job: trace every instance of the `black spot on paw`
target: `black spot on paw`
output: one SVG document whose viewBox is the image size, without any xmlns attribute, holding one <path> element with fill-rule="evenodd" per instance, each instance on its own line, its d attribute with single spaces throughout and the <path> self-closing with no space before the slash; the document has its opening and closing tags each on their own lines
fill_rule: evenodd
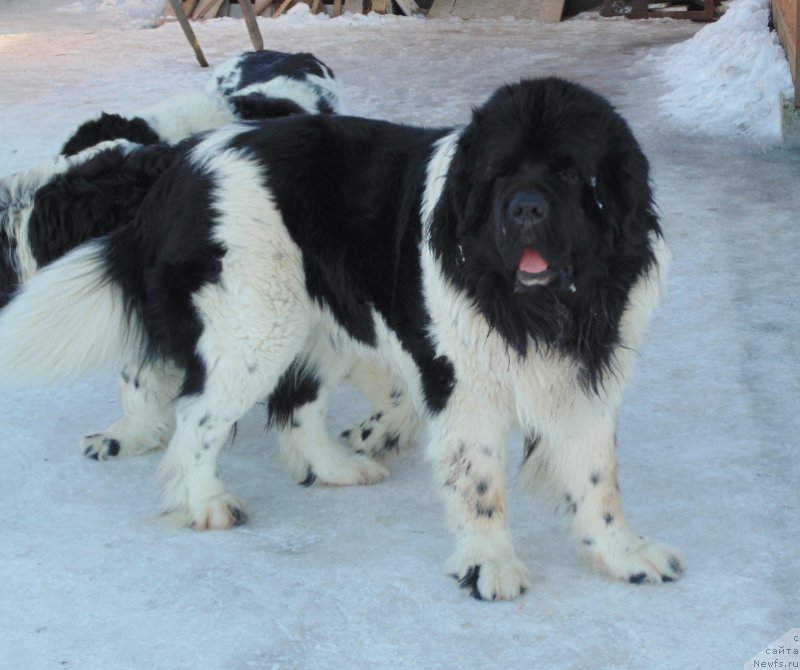
<svg viewBox="0 0 800 670">
<path fill-rule="evenodd" d="M 598 485 L 601 477 L 599 472 L 595 472 L 591 474 L 590 480 L 592 485 Z"/>
<path fill-rule="evenodd" d="M 582 541 L 583 544 L 587 546 L 591 546 L 594 544 L 594 540 L 591 538 L 584 538 Z"/>
<path fill-rule="evenodd" d="M 245 524 L 247 521 L 247 516 L 245 512 L 238 507 L 229 504 L 228 509 L 230 514 L 234 521 L 234 525 L 237 526 Z"/>
<path fill-rule="evenodd" d="M 349 439 L 352 430 L 348 429 L 344 430 L 340 435 L 340 439 L 341 438 L 345 440 Z"/>
<path fill-rule="evenodd" d="M 676 558 L 674 557 L 670 559 L 669 564 L 670 569 L 676 574 L 681 574 L 684 569 L 682 563 Z"/>
<path fill-rule="evenodd" d="M 640 584 L 646 581 L 647 577 L 646 573 L 642 572 L 643 573 L 639 573 L 629 576 L 629 582 L 633 584 Z"/>
<path fill-rule="evenodd" d="M 604 516 L 604 520 L 607 526 L 613 523 L 614 519 L 613 515 L 607 512 Z"/>
<path fill-rule="evenodd" d="M 121 452 L 121 447 L 119 441 L 115 439 L 111 439 L 107 441 L 108 452 L 111 457 L 116 456 Z"/>
<path fill-rule="evenodd" d="M 462 588 L 469 589 L 471 596 L 479 600 L 484 600 L 479 591 L 477 585 L 480 574 L 480 565 L 476 566 L 470 566 L 464 576 L 459 581 L 459 586 Z"/>
<path fill-rule="evenodd" d="M 484 495 L 488 489 L 488 481 L 485 479 L 481 479 L 478 483 L 476 487 L 476 492 L 480 495 Z"/>
<path fill-rule="evenodd" d="M 478 517 L 483 517 L 492 518 L 495 512 L 495 506 L 484 506 L 480 504 L 476 504 L 476 513 Z"/>
<path fill-rule="evenodd" d="M 99 461 L 99 454 L 96 452 L 95 452 L 90 455 L 89 454 L 89 458 L 94 460 Z"/>
<path fill-rule="evenodd" d="M 370 428 L 366 428 L 362 430 L 361 435 L 361 439 L 362 441 L 366 441 L 372 433 L 372 429 Z"/>
<path fill-rule="evenodd" d="M 673 582 L 676 580 L 674 578 L 668 575 L 662 575 L 664 574 L 661 575 L 662 583 L 666 583 Z"/>
<path fill-rule="evenodd" d="M 315 483 L 317 477 L 312 468 L 308 466 L 306 478 L 303 481 L 299 482 L 300 486 L 309 487 Z"/>
<path fill-rule="evenodd" d="M 383 416 L 383 412 L 378 412 L 370 417 L 370 420 L 376 422 L 381 420 Z"/>
</svg>

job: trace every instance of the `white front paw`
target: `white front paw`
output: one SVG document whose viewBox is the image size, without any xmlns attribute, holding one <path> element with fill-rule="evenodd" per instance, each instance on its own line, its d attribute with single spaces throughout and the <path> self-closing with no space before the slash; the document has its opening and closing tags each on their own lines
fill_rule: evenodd
<svg viewBox="0 0 800 670">
<path fill-rule="evenodd" d="M 470 590 L 470 594 L 478 600 L 511 600 L 522 594 L 530 585 L 530 575 L 527 567 L 512 554 L 477 560 L 472 560 L 465 554 L 456 552 L 447 563 L 447 571 L 457 579 L 461 587 Z"/>
<path fill-rule="evenodd" d="M 612 578 L 636 584 L 647 583 L 663 583 L 675 581 L 683 574 L 685 563 L 678 551 L 664 544 L 636 536 L 632 534 L 624 540 L 597 547 L 590 544 L 587 548 L 590 559 L 596 569 Z"/>
</svg>

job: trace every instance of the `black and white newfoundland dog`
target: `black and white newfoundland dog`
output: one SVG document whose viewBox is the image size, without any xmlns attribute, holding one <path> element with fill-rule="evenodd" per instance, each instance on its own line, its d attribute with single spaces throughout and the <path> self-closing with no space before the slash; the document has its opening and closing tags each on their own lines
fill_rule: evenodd
<svg viewBox="0 0 800 670">
<path fill-rule="evenodd" d="M 676 551 L 638 535 L 625 522 L 617 480 L 615 433 L 623 386 L 630 376 L 669 260 L 649 190 L 648 163 L 626 123 L 602 97 L 577 85 L 549 77 L 502 87 L 462 127 L 436 130 L 337 116 L 295 116 L 260 125 L 238 124 L 184 145 L 145 197 L 134 223 L 80 246 L 34 275 L 0 314 L 0 387 L 70 379 L 120 360 L 142 390 L 130 430 L 160 430 L 171 436 L 163 463 L 165 509 L 176 521 L 199 529 L 226 528 L 246 521 L 241 501 L 227 491 L 217 472 L 217 458 L 237 419 L 266 397 L 284 458 L 297 477 L 335 484 L 377 481 L 385 475 L 384 467 L 332 440 L 324 424 L 328 392 L 356 360 L 376 361 L 403 378 L 414 406 L 430 420 L 429 452 L 456 536 L 456 549 L 447 567 L 474 596 L 487 599 L 514 599 L 529 585 L 528 571 L 515 555 L 508 526 L 506 443 L 510 429 L 519 425 L 528 437 L 521 482 L 550 491 L 567 510 L 579 545 L 600 572 L 632 583 L 673 581 L 683 571 Z"/>
<path fill-rule="evenodd" d="M 331 68 L 310 53 L 248 52 L 227 61 L 215 69 L 204 91 L 183 93 L 166 100 L 131 118 L 103 113 L 100 118 L 84 123 L 65 144 L 61 155 L 35 169 L 0 179 L 0 308 L 6 305 L 15 291 L 39 270 L 80 244 L 130 223 L 149 189 L 177 153 L 173 145 L 198 132 L 215 129 L 236 120 L 262 120 L 297 114 L 340 114 L 347 111 L 347 103 Z M 403 394 L 402 385 L 379 376 L 367 362 L 361 362 L 349 373 L 352 381 L 378 402 L 368 421 L 349 433 L 352 445 L 365 453 L 383 454 L 385 449 L 412 441 L 419 423 L 408 402 L 396 402 Z M 136 419 L 144 403 L 134 375 L 122 370 L 120 386 L 125 416 L 105 431 L 88 433 L 80 442 L 81 453 L 96 460 L 130 456 L 163 446 L 164 427 L 156 423 L 147 430 Z M 385 430 L 370 437 L 371 425 L 379 422 Z"/>
<path fill-rule="evenodd" d="M 217 128 L 237 120 L 267 119 L 297 114 L 342 114 L 347 112 L 345 98 L 331 68 L 310 53 L 288 53 L 266 50 L 255 52 L 247 52 L 226 61 L 214 70 L 204 90 L 184 92 L 145 109 L 133 117 L 106 113 L 81 125 L 63 146 L 61 153 L 68 156 L 107 140 L 126 139 L 137 144 L 176 143 L 191 135 Z"/>
</svg>

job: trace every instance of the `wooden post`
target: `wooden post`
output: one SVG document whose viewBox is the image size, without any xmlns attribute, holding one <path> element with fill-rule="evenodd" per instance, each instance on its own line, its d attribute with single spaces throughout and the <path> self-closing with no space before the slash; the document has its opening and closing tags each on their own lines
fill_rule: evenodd
<svg viewBox="0 0 800 670">
<path fill-rule="evenodd" d="M 271 18 L 276 18 L 280 16 L 295 0 L 283 0 L 274 12 Z"/>
<path fill-rule="evenodd" d="M 184 11 L 180 0 L 170 0 L 170 1 L 179 23 L 186 37 L 193 49 L 197 60 L 201 67 L 205 68 L 209 66 L 200 46 L 195 34 L 190 25 L 187 17 Z"/>
<path fill-rule="evenodd" d="M 260 51 L 264 49 L 263 39 L 257 24 L 257 22 L 252 5 L 250 0 L 239 0 L 239 4 L 246 24 L 251 41 L 254 47 L 255 51 Z"/>
<path fill-rule="evenodd" d="M 256 0 L 254 11 L 254 15 L 260 15 L 274 3 L 274 0 Z"/>
</svg>

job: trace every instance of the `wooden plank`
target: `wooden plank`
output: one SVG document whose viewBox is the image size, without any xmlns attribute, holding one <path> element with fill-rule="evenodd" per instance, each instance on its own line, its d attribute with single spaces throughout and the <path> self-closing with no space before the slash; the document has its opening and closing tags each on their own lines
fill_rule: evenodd
<svg viewBox="0 0 800 670">
<path fill-rule="evenodd" d="M 512 17 L 518 19 L 534 19 L 543 21 L 554 22 L 560 21 L 564 6 L 564 0 L 435 0 L 428 14 L 428 18 L 448 18 L 454 16 L 464 19 L 483 19 L 503 17 Z"/>
<path fill-rule="evenodd" d="M 796 0 L 772 0 L 772 11 L 775 27 L 786 55 L 793 81 L 795 90 L 794 101 L 795 107 L 800 107 L 800 92 L 798 85 L 798 75 L 800 71 L 800 17 L 800 2 Z"/>
<path fill-rule="evenodd" d="M 341 16 L 342 12 L 342 0 L 334 0 L 333 5 L 332 16 L 335 17 Z"/>
<path fill-rule="evenodd" d="M 564 2 L 567 0 L 543 0 L 543 1 L 538 10 L 538 16 L 528 16 L 528 15 L 517 17 L 520 18 L 532 19 L 534 18 L 545 23 L 557 23 L 561 20 L 561 16 L 564 12 Z"/>
<path fill-rule="evenodd" d="M 313 0 L 312 2 L 311 9 L 311 13 L 314 14 L 318 14 L 322 9 L 322 0 Z"/>
<path fill-rule="evenodd" d="M 254 12 L 257 16 L 261 15 L 273 6 L 274 0 L 256 0 L 254 7 Z"/>
<path fill-rule="evenodd" d="M 276 18 L 280 16 L 283 12 L 287 10 L 291 4 L 293 4 L 295 0 L 283 0 L 274 12 L 271 18 Z"/>
<path fill-rule="evenodd" d="M 363 0 L 344 0 L 343 13 L 363 14 Z"/>
<path fill-rule="evenodd" d="M 242 10 L 242 14 L 247 27 L 248 32 L 255 51 L 260 51 L 264 49 L 263 38 L 259 29 L 253 7 L 250 0 L 239 0 L 239 5 Z"/>
<path fill-rule="evenodd" d="M 186 37 L 193 49 L 197 60 L 201 67 L 208 67 L 209 65 L 203 53 L 196 36 L 192 29 L 188 19 L 179 0 L 170 0 L 174 11 L 180 25 Z"/>
<path fill-rule="evenodd" d="M 428 13 L 427 18 L 448 18 L 452 16 L 451 11 L 455 3 L 455 0 L 434 0 L 434 1 Z"/>
<path fill-rule="evenodd" d="M 223 2 L 223 0 L 201 0 L 190 18 L 197 19 L 204 18 L 208 16 L 212 18 L 215 17 L 219 9 Z"/>
</svg>

